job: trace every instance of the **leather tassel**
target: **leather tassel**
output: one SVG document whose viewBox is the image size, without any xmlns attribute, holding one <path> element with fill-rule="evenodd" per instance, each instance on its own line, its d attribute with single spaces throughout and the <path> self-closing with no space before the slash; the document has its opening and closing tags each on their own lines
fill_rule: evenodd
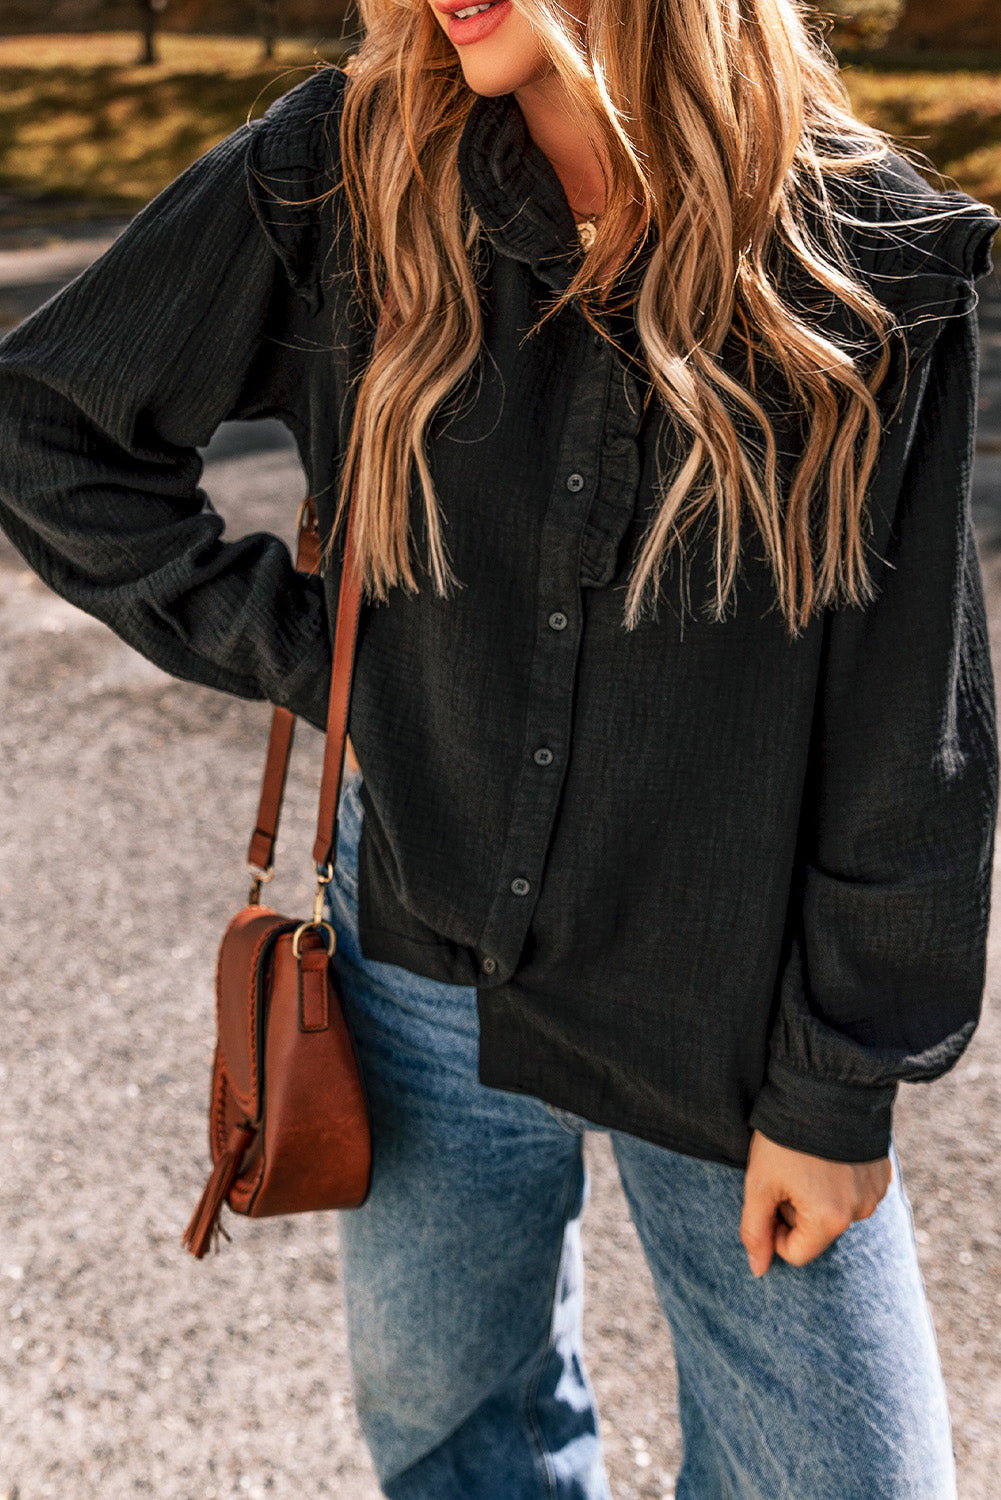
<svg viewBox="0 0 1001 1500">
<path fill-rule="evenodd" d="M 203 1258 L 218 1235 L 221 1210 L 240 1169 L 244 1155 L 255 1134 L 252 1125 L 237 1126 L 230 1137 L 228 1148 L 216 1162 L 190 1222 L 182 1237 L 182 1245 L 198 1259 Z"/>
</svg>

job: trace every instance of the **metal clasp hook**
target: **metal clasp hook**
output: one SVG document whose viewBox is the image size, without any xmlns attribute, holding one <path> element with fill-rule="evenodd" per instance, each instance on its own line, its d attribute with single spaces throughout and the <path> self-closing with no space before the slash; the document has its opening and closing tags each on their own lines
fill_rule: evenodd
<svg viewBox="0 0 1001 1500">
<path fill-rule="evenodd" d="M 333 956 L 336 944 L 336 936 L 332 925 L 323 919 L 323 911 L 326 889 L 333 877 L 333 866 L 328 863 L 316 866 L 316 888 L 312 919 L 303 923 L 297 928 L 293 937 L 293 953 L 297 961 L 301 956 L 300 938 L 305 931 L 314 930 L 324 936 L 329 956 Z"/>
</svg>

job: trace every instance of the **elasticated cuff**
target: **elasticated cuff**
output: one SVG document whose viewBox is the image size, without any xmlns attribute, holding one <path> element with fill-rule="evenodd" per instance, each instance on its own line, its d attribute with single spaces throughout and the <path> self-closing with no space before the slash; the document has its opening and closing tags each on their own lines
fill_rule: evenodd
<svg viewBox="0 0 1001 1500">
<path fill-rule="evenodd" d="M 888 1155 L 896 1085 L 870 1087 L 828 1080 L 799 1073 L 781 1063 L 773 1061 L 750 1116 L 750 1125 L 777 1144 L 833 1161 L 852 1162 L 874 1161 Z"/>
</svg>

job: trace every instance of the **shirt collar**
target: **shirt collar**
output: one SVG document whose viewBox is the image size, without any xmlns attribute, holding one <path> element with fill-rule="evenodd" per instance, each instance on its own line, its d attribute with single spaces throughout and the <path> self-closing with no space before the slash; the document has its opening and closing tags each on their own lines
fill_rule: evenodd
<svg viewBox="0 0 1001 1500">
<path fill-rule="evenodd" d="M 476 96 L 469 114 L 458 148 L 458 167 L 464 190 L 488 237 L 501 253 L 530 265 L 540 278 L 558 291 L 570 284 L 579 252 L 574 220 L 561 184 L 547 157 L 530 137 L 513 94 L 495 97 Z"/>
<path fill-rule="evenodd" d="M 561 183 L 546 155 L 532 140 L 513 94 L 492 97 L 476 96 L 469 114 L 458 147 L 458 166 L 463 188 L 490 241 L 501 253 L 528 264 L 542 281 L 559 294 L 569 286 L 582 258 L 573 215 Z M 656 229 L 650 226 L 629 264 L 619 273 L 619 292 L 635 293 L 656 241 Z"/>
</svg>

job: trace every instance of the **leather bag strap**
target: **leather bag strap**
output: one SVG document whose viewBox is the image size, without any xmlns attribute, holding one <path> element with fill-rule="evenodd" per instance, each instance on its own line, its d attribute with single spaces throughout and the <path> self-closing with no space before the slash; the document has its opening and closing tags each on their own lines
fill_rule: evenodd
<svg viewBox="0 0 1001 1500">
<path fill-rule="evenodd" d="M 270 879 L 290 756 L 294 738 L 295 716 L 284 707 L 274 707 L 255 827 L 248 850 L 248 862 L 255 879 Z M 308 496 L 299 511 L 296 569 L 307 574 L 318 574 L 321 554 L 317 516 L 312 498 Z"/>
<path fill-rule="evenodd" d="M 313 858 L 318 873 L 332 871 L 336 853 L 336 831 L 339 794 L 344 758 L 357 631 L 359 621 L 362 589 L 353 549 L 356 512 L 354 486 L 348 515 L 342 576 L 339 592 L 333 651 L 324 756 Z"/>
<path fill-rule="evenodd" d="M 295 718 L 291 711 L 276 706 L 273 713 L 257 817 L 248 852 L 248 862 L 255 877 L 270 878 L 273 862 L 273 854 L 283 798 L 288 765 L 294 736 Z"/>
<path fill-rule="evenodd" d="M 362 593 L 361 579 L 355 560 L 356 484 L 353 484 L 348 508 L 344 556 L 335 627 L 325 747 L 313 857 L 318 872 L 329 878 L 335 861 L 338 800 L 345 750 L 354 660 Z M 247 857 L 254 880 L 253 901 L 261 881 L 270 879 L 289 761 L 294 735 L 295 717 L 288 709 L 274 708 L 258 811 Z M 296 569 L 306 573 L 318 574 L 322 551 L 317 516 L 312 496 L 307 498 L 300 509 Z M 389 335 L 393 302 L 388 293 L 383 300 L 375 341 L 376 353 Z"/>
</svg>

